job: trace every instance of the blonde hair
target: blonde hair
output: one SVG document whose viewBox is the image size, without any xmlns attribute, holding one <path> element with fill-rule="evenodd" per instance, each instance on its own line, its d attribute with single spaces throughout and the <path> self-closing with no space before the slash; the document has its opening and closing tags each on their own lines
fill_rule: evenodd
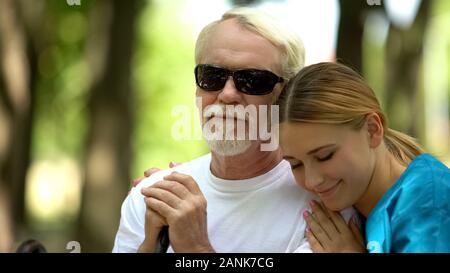
<svg viewBox="0 0 450 273">
<path fill-rule="evenodd" d="M 329 124 L 346 125 L 356 129 L 361 129 L 364 124 L 368 114 L 375 113 L 379 115 L 385 132 L 384 141 L 387 148 L 401 164 L 406 165 L 424 151 L 412 137 L 389 128 L 387 119 L 382 110 L 374 92 L 357 72 L 342 64 L 325 62 L 305 67 L 288 83 L 279 98 L 278 103 L 280 107 L 280 122 L 286 121 Z"/>
<path fill-rule="evenodd" d="M 223 14 L 222 18 L 207 25 L 200 33 L 197 40 L 195 48 L 195 60 L 197 64 L 199 63 L 209 34 L 213 28 L 221 22 L 231 19 L 237 20 L 238 24 L 246 28 L 247 29 L 257 33 L 269 41 L 277 47 L 282 55 L 283 59 L 281 66 L 283 78 L 288 79 L 292 78 L 304 65 L 304 48 L 302 40 L 296 34 L 285 27 L 281 27 L 273 18 L 262 12 L 252 8 L 244 7 L 241 7 L 232 9 Z"/>
</svg>

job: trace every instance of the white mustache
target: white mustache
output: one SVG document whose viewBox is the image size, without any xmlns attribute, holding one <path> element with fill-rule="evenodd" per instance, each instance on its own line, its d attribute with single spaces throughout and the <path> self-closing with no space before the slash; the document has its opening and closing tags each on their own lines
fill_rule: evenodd
<svg viewBox="0 0 450 273">
<path fill-rule="evenodd" d="M 226 106 L 222 104 L 217 104 L 206 107 L 208 108 L 203 112 L 203 117 L 208 119 L 209 118 L 215 117 L 220 118 L 230 118 L 230 119 L 234 118 L 239 120 L 248 121 L 249 121 L 249 114 L 244 111 L 242 111 L 238 108 L 234 108 L 232 112 L 231 113 L 227 113 L 226 108 Z"/>
</svg>

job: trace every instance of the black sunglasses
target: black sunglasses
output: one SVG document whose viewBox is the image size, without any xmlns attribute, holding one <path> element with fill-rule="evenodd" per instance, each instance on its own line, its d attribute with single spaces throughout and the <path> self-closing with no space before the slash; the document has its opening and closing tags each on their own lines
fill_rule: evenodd
<svg viewBox="0 0 450 273">
<path fill-rule="evenodd" d="M 195 67 L 195 74 L 196 84 L 202 89 L 206 91 L 218 91 L 224 88 L 229 76 L 232 76 L 236 89 L 241 92 L 250 95 L 263 95 L 271 93 L 275 85 L 284 81 L 282 78 L 271 72 L 266 70 L 250 69 L 229 70 L 225 68 L 208 64 L 200 64 Z"/>
</svg>

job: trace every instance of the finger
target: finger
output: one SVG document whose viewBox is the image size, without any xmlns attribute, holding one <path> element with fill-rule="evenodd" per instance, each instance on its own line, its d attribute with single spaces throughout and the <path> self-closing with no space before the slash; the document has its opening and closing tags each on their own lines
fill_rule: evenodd
<svg viewBox="0 0 450 273">
<path fill-rule="evenodd" d="M 181 163 L 170 162 L 169 164 L 169 168 L 172 168 L 177 166 L 182 164 L 179 164 Z"/>
<path fill-rule="evenodd" d="M 361 245 L 365 248 L 365 240 L 361 230 L 358 227 L 356 223 L 354 217 L 356 216 L 353 216 L 350 221 L 349 225 L 350 229 L 354 236 Z"/>
<path fill-rule="evenodd" d="M 322 246 L 326 244 L 330 244 L 331 241 L 329 236 L 327 234 L 323 229 L 322 226 L 320 226 L 312 215 L 312 214 L 307 211 L 306 210 L 303 214 L 304 218 L 307 223 L 307 227 L 309 228 L 310 232 L 312 232 L 317 240 L 319 241 Z"/>
<path fill-rule="evenodd" d="M 154 168 L 151 168 L 145 171 L 144 174 L 145 177 L 148 177 L 161 170 L 158 168 L 152 167 Z"/>
<path fill-rule="evenodd" d="M 169 180 L 165 180 L 163 181 L 159 181 L 152 185 L 152 187 L 154 187 L 166 190 L 174 194 L 181 199 L 185 199 L 191 194 L 187 188 L 182 184 L 178 182 Z"/>
<path fill-rule="evenodd" d="M 147 229 L 147 225 L 152 224 L 153 224 L 156 222 L 161 223 L 162 226 L 168 225 L 164 217 L 154 210 L 148 207 L 147 207 L 145 216 L 146 218 L 145 224 Z M 149 225 L 148 227 L 150 227 Z"/>
<path fill-rule="evenodd" d="M 311 231 L 307 228 L 305 232 L 306 237 L 309 243 L 311 248 L 314 253 L 322 253 L 324 252 L 324 248 L 323 247 Z"/>
<path fill-rule="evenodd" d="M 326 206 L 325 206 L 323 202 L 314 200 L 310 201 L 310 206 L 317 205 L 324 214 L 328 217 L 330 217 L 329 215 L 329 211 Z"/>
<path fill-rule="evenodd" d="M 164 177 L 165 180 L 170 180 L 178 182 L 184 185 L 191 193 L 196 194 L 201 194 L 201 191 L 194 179 L 191 176 L 183 174 L 176 172 L 172 172 L 172 173 Z"/>
<path fill-rule="evenodd" d="M 160 188 L 156 188 L 151 186 L 152 187 L 143 188 L 141 191 L 144 196 L 148 198 L 155 198 L 165 203 L 171 207 L 172 208 L 176 209 L 180 208 L 182 201 L 179 197 L 169 191 Z"/>
<path fill-rule="evenodd" d="M 314 218 L 317 222 L 327 234 L 330 239 L 334 238 L 338 233 L 339 233 L 334 224 L 330 218 L 327 213 L 318 202 L 313 200 L 310 203 L 312 210 L 312 214 Z"/>
<path fill-rule="evenodd" d="M 145 197 L 145 201 L 147 208 L 155 211 L 161 216 L 166 219 L 170 218 L 171 217 L 175 214 L 175 209 L 174 209 L 164 202 L 155 198 L 149 197 Z"/>
<path fill-rule="evenodd" d="M 328 216 L 330 217 L 337 231 L 342 234 L 343 233 L 348 232 L 350 231 L 345 220 L 341 214 L 340 212 L 337 212 L 330 209 L 326 207 L 322 203 L 322 207 L 326 209 L 327 211 Z"/>
<path fill-rule="evenodd" d="M 132 187 L 136 187 L 144 178 L 145 177 L 139 177 L 139 178 L 132 180 Z"/>
</svg>

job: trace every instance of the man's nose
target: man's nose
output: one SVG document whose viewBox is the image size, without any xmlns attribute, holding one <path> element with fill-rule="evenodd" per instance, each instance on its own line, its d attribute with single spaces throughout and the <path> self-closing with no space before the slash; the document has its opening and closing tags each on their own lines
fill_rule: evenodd
<svg viewBox="0 0 450 273">
<path fill-rule="evenodd" d="M 218 96 L 219 101 L 223 102 L 225 104 L 241 103 L 242 94 L 237 90 L 232 77 L 230 75 L 227 80 L 224 87 L 221 91 Z"/>
</svg>

